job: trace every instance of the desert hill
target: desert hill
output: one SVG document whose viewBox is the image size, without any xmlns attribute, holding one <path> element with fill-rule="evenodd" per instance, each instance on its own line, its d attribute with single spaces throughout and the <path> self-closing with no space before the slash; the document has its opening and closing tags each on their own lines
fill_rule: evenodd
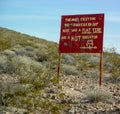
<svg viewBox="0 0 120 114">
<path fill-rule="evenodd" d="M 61 75 L 59 85 L 57 79 L 58 55 L 58 44 L 54 42 L 49 42 L 49 41 L 25 34 L 4 28 L 0 27 L 0 113 L 4 113 L 3 112 L 11 114 L 18 113 L 23 114 L 27 114 L 31 113 L 36 114 L 84 114 L 88 113 L 93 114 L 95 113 L 100 114 L 110 114 L 114 113 L 119 114 L 120 112 L 120 55 L 116 53 L 114 49 L 105 49 L 103 56 L 103 83 L 101 88 L 99 85 L 99 54 L 63 54 L 61 63 Z"/>
</svg>

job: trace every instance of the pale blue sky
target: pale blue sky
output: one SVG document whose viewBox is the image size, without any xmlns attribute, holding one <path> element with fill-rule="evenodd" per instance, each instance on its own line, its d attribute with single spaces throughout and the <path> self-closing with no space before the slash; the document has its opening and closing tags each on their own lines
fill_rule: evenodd
<svg viewBox="0 0 120 114">
<path fill-rule="evenodd" d="M 120 0 L 0 0 L 0 26 L 3 27 L 7 28 L 20 32 L 46 39 L 50 41 L 60 42 L 59 41 L 60 35 L 60 31 L 61 15 L 68 15 L 81 14 L 85 14 L 104 13 L 105 15 L 105 20 L 104 39 L 104 47 L 116 47 L 118 52 L 120 52 Z"/>
</svg>

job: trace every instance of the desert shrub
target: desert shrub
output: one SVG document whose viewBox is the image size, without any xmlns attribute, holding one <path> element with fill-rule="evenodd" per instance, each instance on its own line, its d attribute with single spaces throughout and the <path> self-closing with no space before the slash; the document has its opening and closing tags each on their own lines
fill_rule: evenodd
<svg viewBox="0 0 120 114">
<path fill-rule="evenodd" d="M 25 96 L 23 97 L 27 96 L 27 92 L 26 91 L 22 89 L 17 89 L 19 90 L 15 91 L 14 95 L 17 96 Z"/>
<path fill-rule="evenodd" d="M 42 53 L 37 53 L 36 61 L 37 60 L 39 62 L 43 62 L 48 60 L 49 58 L 48 54 L 46 53 L 44 53 L 40 52 Z"/>
<path fill-rule="evenodd" d="M 36 71 L 43 66 L 40 64 L 40 63 L 33 60 L 28 57 L 24 56 L 16 56 L 14 57 L 13 57 L 11 61 L 15 67 L 16 71 L 16 74 L 24 76 L 31 75 L 29 74 L 33 75 L 31 74 Z"/>
<path fill-rule="evenodd" d="M 63 74 L 68 75 L 78 75 L 79 72 L 78 71 L 75 66 L 63 65 L 62 69 L 63 73 Z"/>
<path fill-rule="evenodd" d="M 111 73 L 110 77 L 109 77 L 111 81 L 112 82 L 116 83 L 120 81 L 120 55 L 116 53 L 115 49 L 113 48 L 111 49 L 110 50 L 110 51 L 104 53 L 105 57 L 104 64 L 105 69 L 110 73 Z"/>
<path fill-rule="evenodd" d="M 75 63 L 75 59 L 70 55 L 66 54 L 63 54 L 62 57 L 62 63 L 65 64 L 74 64 Z"/>
<path fill-rule="evenodd" d="M 88 69 L 88 65 L 86 61 L 82 60 L 81 60 L 77 63 L 76 67 L 78 71 L 87 70 Z"/>
<path fill-rule="evenodd" d="M 16 55 L 24 56 L 26 52 L 27 51 L 23 48 L 16 50 Z"/>
<path fill-rule="evenodd" d="M 39 42 L 41 43 L 36 42 L 36 48 L 41 49 L 48 49 L 48 46 L 46 44 L 46 43 Z"/>
<path fill-rule="evenodd" d="M 0 83 L 0 106 L 4 104 L 3 97 L 3 93 L 2 95 L 3 89 L 3 85 L 4 84 Z"/>
<path fill-rule="evenodd" d="M 107 81 L 111 83 L 118 84 L 120 83 L 120 77 L 119 73 L 120 75 L 119 70 L 120 69 L 116 70 L 117 71 L 111 74 L 110 75 L 110 76 L 105 78 L 105 81 Z"/>
<path fill-rule="evenodd" d="M 46 41 L 35 38 L 31 38 L 30 36 L 24 34 L 18 33 L 8 30 L 4 29 L 6 30 L 2 31 L 0 29 L 0 43 L 1 41 L 0 49 L 5 56 L 3 57 L 0 56 L 0 72 L 9 74 L 11 72 L 10 77 L 11 75 L 12 79 L 6 81 L 4 78 L 5 82 L 5 83 L 2 82 L 3 86 L 0 85 L 0 87 L 1 91 L 0 96 L 2 92 L 2 97 L 0 97 L 0 101 L 1 105 L 2 103 L 6 106 L 21 108 L 27 109 L 27 110 L 32 112 L 44 114 L 51 113 L 56 114 L 61 112 L 59 111 L 64 109 L 64 105 L 62 104 L 61 106 L 59 97 L 63 98 L 63 95 L 60 94 L 61 90 L 57 88 L 58 89 L 54 90 L 55 95 L 56 95 L 54 100 L 50 98 L 43 96 L 43 91 L 46 87 L 47 88 L 49 89 L 57 86 L 57 79 L 55 65 L 56 67 L 57 61 L 53 58 L 57 59 L 57 55 L 56 53 L 57 49 L 57 45 Z M 3 52 L 3 51 L 7 49 L 9 49 L 7 51 Z M 54 61 L 54 65 L 53 67 L 53 63 Z M 10 83 L 7 82 L 10 81 Z"/>
<path fill-rule="evenodd" d="M 27 47 L 18 49 L 15 50 L 16 54 L 16 55 L 25 56 L 32 57 L 36 56 L 36 53 L 33 49 L 32 51 L 32 47 L 30 48 L 31 47 Z"/>
<path fill-rule="evenodd" d="M 7 49 L 11 48 L 11 38 L 4 38 L 0 37 L 0 50 L 3 51 L 6 49 Z"/>
<path fill-rule="evenodd" d="M 36 52 L 34 51 L 26 51 L 25 55 L 29 57 L 35 57 L 36 56 Z"/>
<path fill-rule="evenodd" d="M 0 71 L 1 75 L 3 73 L 13 74 L 25 76 L 29 75 L 31 72 L 31 75 L 33 71 L 33 73 L 35 72 L 40 68 L 42 67 L 42 64 L 28 57 L 24 56 L 15 55 L 15 56 L 11 58 L 7 58 L 6 56 L 1 56 L 0 59 Z"/>
<path fill-rule="evenodd" d="M 6 66 L 7 65 L 3 65 L 7 62 L 7 58 L 4 56 L 0 56 L 0 73 L 3 73 Z"/>
<path fill-rule="evenodd" d="M 91 103 L 98 102 L 106 102 L 111 100 L 112 102 L 113 98 L 112 100 L 112 96 L 107 90 L 106 92 L 105 88 L 97 87 L 93 88 L 92 89 L 90 88 L 85 91 L 86 97 L 86 99 L 89 100 L 87 101 Z"/>
<path fill-rule="evenodd" d="M 21 97 L 25 97 L 27 93 L 26 88 L 19 84 L 17 84 L 10 82 L 3 82 L 0 84 L 1 96 L 2 100 L 2 104 L 3 106 L 7 106 L 11 104 L 12 105 L 16 105 L 17 101 L 16 97 L 20 96 Z"/>
<path fill-rule="evenodd" d="M 2 56 L 0 58 L 0 74 L 5 73 L 11 74 L 15 72 L 15 68 L 13 64 L 6 58 L 8 57 Z"/>
<path fill-rule="evenodd" d="M 26 52 L 25 55 L 29 57 L 35 57 L 36 55 L 36 53 L 33 47 L 29 46 L 26 46 L 25 48 Z"/>
<path fill-rule="evenodd" d="M 30 46 L 26 46 L 25 49 L 27 51 L 34 51 L 34 48 Z"/>
<path fill-rule="evenodd" d="M 29 77 L 24 77 L 24 82 L 19 84 L 19 86 L 13 85 L 11 83 L 10 87 L 9 84 L 5 87 L 4 85 L 4 88 L 6 88 L 4 92 L 1 92 L 5 94 L 2 96 L 4 105 L 9 106 L 13 106 L 26 109 L 33 112 L 37 110 L 40 113 L 57 113 L 59 114 L 61 110 L 63 110 L 66 106 L 63 104 L 56 103 L 56 101 L 51 100 L 47 97 L 43 96 L 43 92 L 42 92 L 47 86 L 48 90 L 51 85 L 51 90 L 53 85 L 53 84 L 58 83 L 52 80 L 55 80 L 51 77 L 54 77 L 53 74 L 51 75 L 46 71 L 49 69 L 45 68 L 42 68 L 44 69 L 39 69 L 39 71 L 38 71 L 33 74 L 28 78 Z M 60 97 L 62 99 L 64 97 L 60 92 L 60 88 L 58 89 L 53 89 L 54 93 L 56 93 L 56 99 L 57 97 L 60 101 Z"/>
<path fill-rule="evenodd" d="M 15 56 L 15 52 L 10 50 L 6 50 L 4 51 L 4 55 L 5 55 L 9 58 L 11 58 Z"/>
</svg>

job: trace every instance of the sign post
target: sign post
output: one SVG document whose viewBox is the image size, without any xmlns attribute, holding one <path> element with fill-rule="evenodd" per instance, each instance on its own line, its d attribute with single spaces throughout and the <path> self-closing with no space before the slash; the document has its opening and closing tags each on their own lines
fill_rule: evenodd
<svg viewBox="0 0 120 114">
<path fill-rule="evenodd" d="M 101 87 L 102 83 L 102 65 L 103 53 L 100 53 L 100 73 L 99 84 Z"/>
<path fill-rule="evenodd" d="M 104 23 L 104 14 L 87 14 L 83 15 L 65 15 L 61 17 L 61 28 L 60 33 L 59 50 L 59 54 L 64 53 L 100 53 L 100 86 L 102 83 L 102 59 L 103 45 L 103 41 Z M 58 69 L 58 76 L 60 72 L 60 63 Z"/>
<path fill-rule="evenodd" d="M 58 66 L 58 82 L 59 84 L 60 76 L 61 64 L 61 53 L 59 53 L 59 57 Z"/>
</svg>

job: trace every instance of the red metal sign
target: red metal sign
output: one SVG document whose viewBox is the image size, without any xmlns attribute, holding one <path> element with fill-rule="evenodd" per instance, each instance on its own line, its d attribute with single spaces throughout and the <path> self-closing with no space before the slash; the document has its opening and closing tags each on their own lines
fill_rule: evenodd
<svg viewBox="0 0 120 114">
<path fill-rule="evenodd" d="M 102 53 L 103 49 L 103 41 L 104 23 L 104 14 L 88 14 L 84 15 L 68 15 L 62 16 L 61 21 L 61 29 L 59 45 L 59 53 Z"/>
</svg>

